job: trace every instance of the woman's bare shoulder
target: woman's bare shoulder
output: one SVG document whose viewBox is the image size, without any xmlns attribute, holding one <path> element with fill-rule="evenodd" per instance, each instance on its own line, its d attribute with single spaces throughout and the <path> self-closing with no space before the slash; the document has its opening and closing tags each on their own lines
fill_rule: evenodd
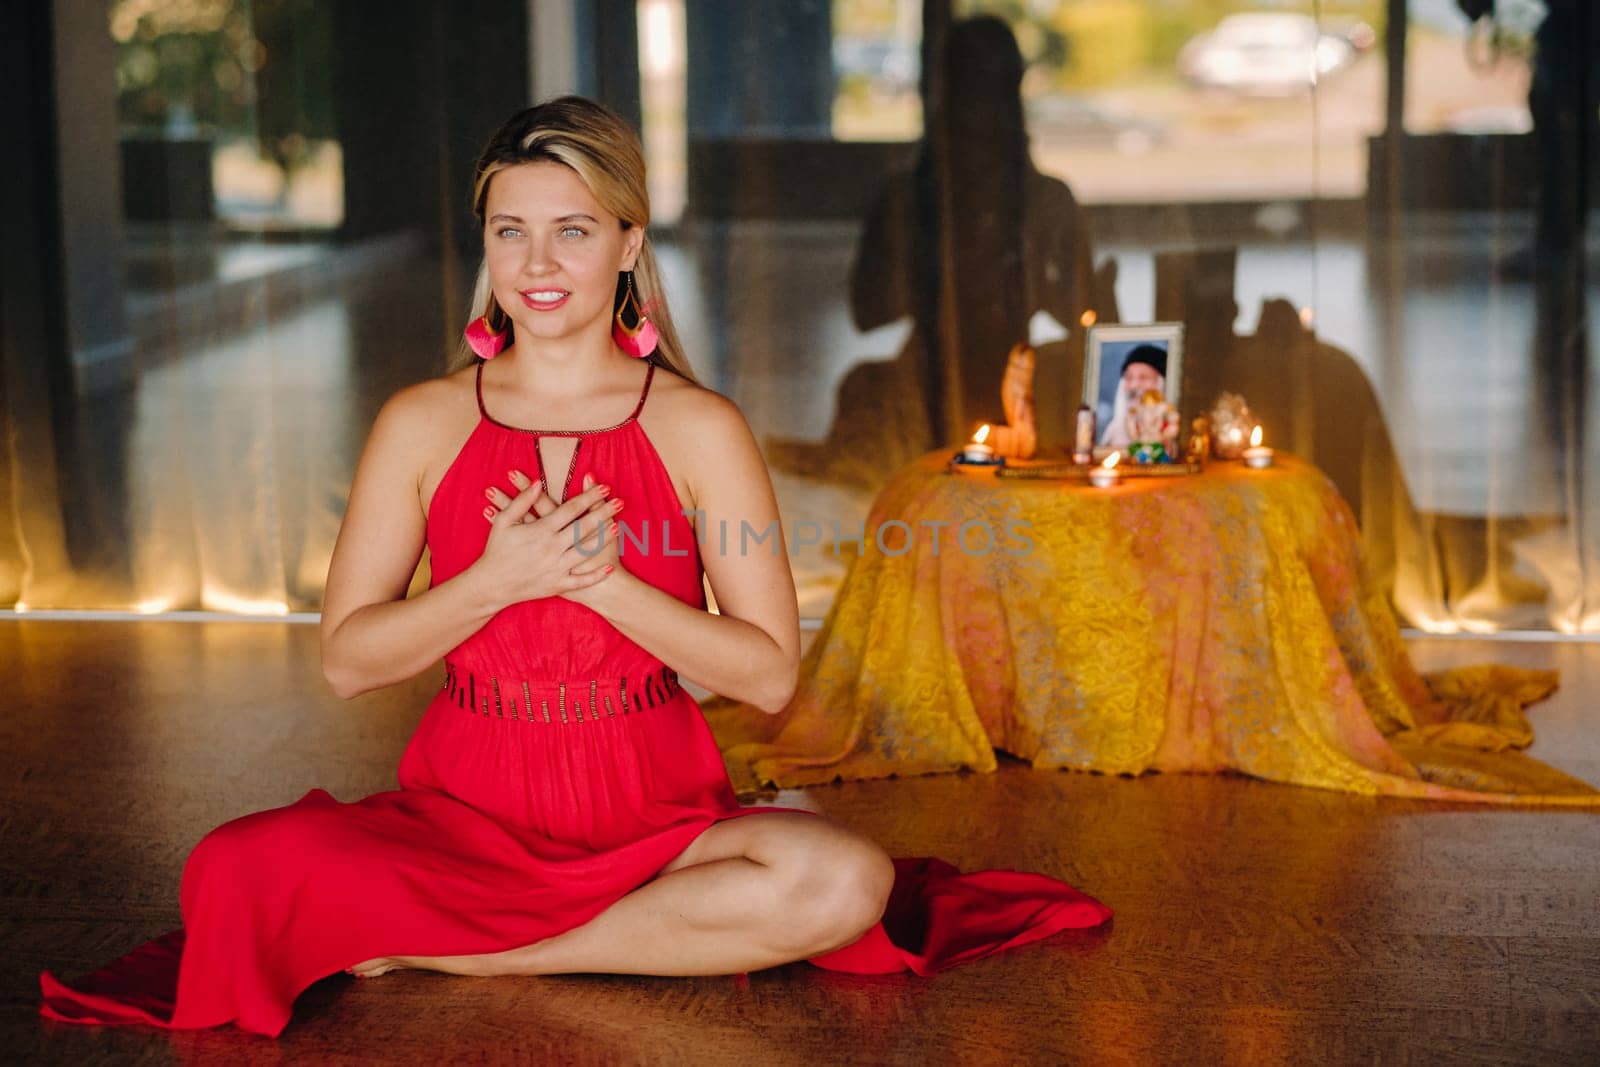
<svg viewBox="0 0 1600 1067">
<path fill-rule="evenodd" d="M 424 511 L 441 476 L 476 426 L 478 415 L 475 396 L 474 369 L 470 368 L 421 381 L 398 389 L 382 405 L 369 436 L 367 451 L 371 461 L 417 487 Z"/>
<path fill-rule="evenodd" d="M 443 444 L 453 437 L 464 437 L 475 423 L 477 415 L 473 369 L 468 369 L 421 381 L 402 387 L 389 396 L 378 412 L 370 438 L 378 443 L 401 442 L 412 448 L 426 452 L 430 443 Z"/>
<path fill-rule="evenodd" d="M 439 420 L 460 421 L 467 414 L 476 415 L 474 367 L 464 369 L 414 383 L 400 388 L 388 397 L 379 413 L 379 419 L 388 419 L 408 426 L 428 424 Z"/>
<path fill-rule="evenodd" d="M 739 466 L 738 457 L 760 463 L 760 455 L 745 417 L 734 401 L 712 389 L 671 373 L 658 370 L 646 408 L 639 418 L 670 471 L 681 500 L 693 509 L 706 499 L 704 489 L 714 477 L 724 477 Z"/>
<path fill-rule="evenodd" d="M 661 431 L 675 439 L 687 442 L 697 438 L 713 437 L 725 443 L 727 434 L 749 434 L 748 425 L 742 412 L 734 401 L 710 388 L 672 373 L 657 371 L 646 412 L 654 405 L 654 421 Z"/>
</svg>

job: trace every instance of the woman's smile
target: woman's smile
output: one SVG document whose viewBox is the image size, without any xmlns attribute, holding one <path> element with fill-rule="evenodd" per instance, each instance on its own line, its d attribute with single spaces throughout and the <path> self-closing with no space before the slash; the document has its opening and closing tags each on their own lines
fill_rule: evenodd
<svg viewBox="0 0 1600 1067">
<path fill-rule="evenodd" d="M 519 290 L 518 292 L 524 304 L 531 309 L 538 311 L 549 311 L 561 307 L 571 295 L 571 291 L 557 288 L 538 288 Z"/>
</svg>

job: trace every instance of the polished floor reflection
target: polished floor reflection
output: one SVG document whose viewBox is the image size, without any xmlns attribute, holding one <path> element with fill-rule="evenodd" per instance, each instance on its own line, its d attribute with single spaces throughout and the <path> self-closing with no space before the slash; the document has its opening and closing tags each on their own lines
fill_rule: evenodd
<svg viewBox="0 0 1600 1067">
<path fill-rule="evenodd" d="M 898 854 L 940 854 L 964 866 L 1029 868 L 1064 878 L 1103 898 L 1118 912 L 1108 931 L 1060 937 L 928 979 L 851 977 L 796 964 L 739 978 L 661 979 L 582 977 L 472 980 L 403 971 L 364 983 L 338 976 L 311 987 L 279 1042 L 223 1031 L 170 1034 L 48 1025 L 35 1016 L 39 968 L 73 976 L 178 923 L 177 888 L 187 850 L 216 823 L 324 788 L 346 800 L 394 786 L 394 766 L 438 675 L 341 703 L 318 678 L 315 628 L 277 623 L 75 623 L 0 621 L 0 658 L 16 666 L 0 735 L 0 951 L 9 962 L 0 994 L 0 1045 L 17 1063 L 557 1061 L 568 1063 L 1303 1062 L 1403 1061 L 1580 1062 L 1600 1041 L 1600 825 L 1591 815 L 1375 800 L 1219 776 L 1112 777 L 1003 766 L 999 773 L 860 782 L 781 795 L 862 830 Z M 1536 756 L 1578 776 L 1600 776 L 1600 738 L 1586 695 L 1600 685 L 1600 645 L 1488 643 L 1431 640 L 1413 648 L 1424 668 L 1493 660 L 1561 669 L 1563 690 L 1533 713 Z"/>
</svg>

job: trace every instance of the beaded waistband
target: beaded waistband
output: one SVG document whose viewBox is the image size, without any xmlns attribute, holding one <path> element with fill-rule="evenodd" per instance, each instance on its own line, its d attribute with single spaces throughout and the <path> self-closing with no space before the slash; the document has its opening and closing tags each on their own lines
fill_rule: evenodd
<svg viewBox="0 0 1600 1067">
<path fill-rule="evenodd" d="M 460 708 L 486 716 L 538 723 L 579 723 L 636 714 L 668 701 L 681 689 L 676 672 L 665 666 L 639 675 L 610 679 L 590 679 L 570 681 L 519 679 L 476 674 L 447 662 L 443 690 Z"/>
</svg>

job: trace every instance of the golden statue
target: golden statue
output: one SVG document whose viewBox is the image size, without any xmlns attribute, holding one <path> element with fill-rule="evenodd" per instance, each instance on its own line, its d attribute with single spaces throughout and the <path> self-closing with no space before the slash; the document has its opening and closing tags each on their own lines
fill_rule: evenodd
<svg viewBox="0 0 1600 1067">
<path fill-rule="evenodd" d="M 1037 442 L 1033 388 L 1036 359 L 1035 350 L 1025 342 L 1011 347 L 1001 385 L 1001 401 L 1006 419 L 1006 425 L 994 427 L 990 441 L 999 457 L 1031 459 L 1036 452 Z"/>
</svg>

